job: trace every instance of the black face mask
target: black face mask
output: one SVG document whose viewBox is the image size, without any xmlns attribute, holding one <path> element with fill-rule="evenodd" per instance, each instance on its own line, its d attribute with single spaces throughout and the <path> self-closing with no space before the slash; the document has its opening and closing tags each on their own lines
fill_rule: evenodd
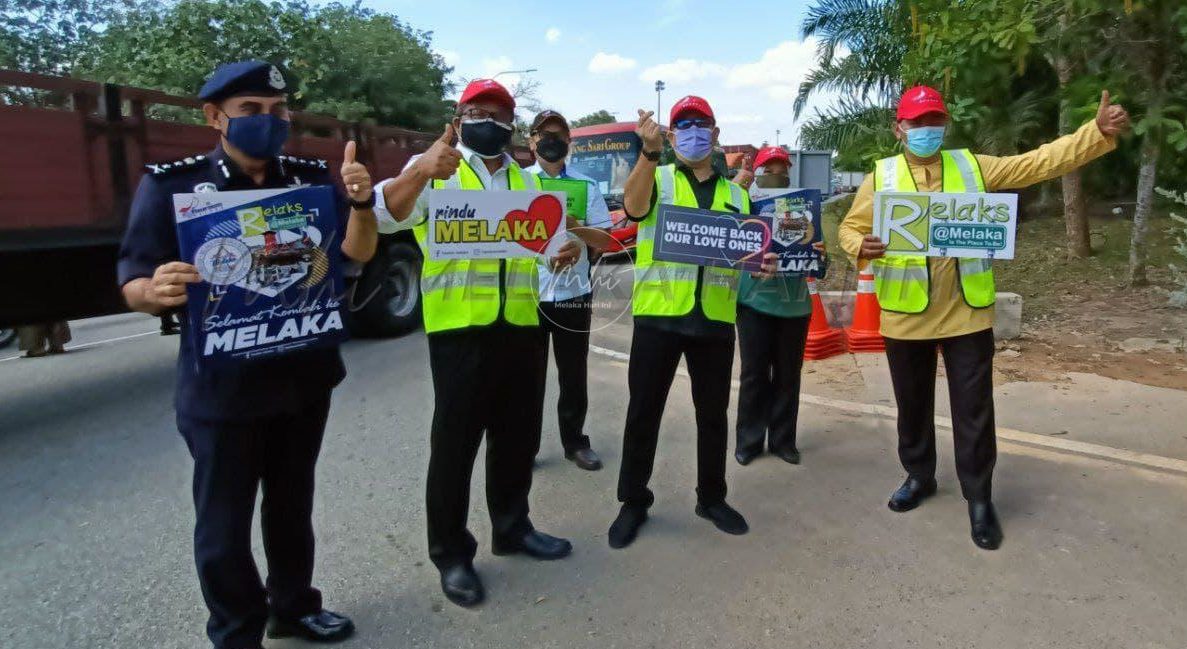
<svg viewBox="0 0 1187 649">
<path fill-rule="evenodd" d="M 567 156 L 569 149 L 569 143 L 565 141 L 558 136 L 551 134 L 545 134 L 536 144 L 536 151 L 539 156 L 546 161 L 553 163 L 557 162 L 563 159 Z"/>
<path fill-rule="evenodd" d="M 491 158 L 500 156 L 512 138 L 512 127 L 488 118 L 480 120 L 469 121 L 463 120 L 461 124 L 460 141 L 467 147 L 482 157 Z"/>
<path fill-rule="evenodd" d="M 790 187 L 790 181 L 789 174 L 764 174 L 755 176 L 755 182 L 758 187 L 763 188 L 783 188 Z"/>
</svg>

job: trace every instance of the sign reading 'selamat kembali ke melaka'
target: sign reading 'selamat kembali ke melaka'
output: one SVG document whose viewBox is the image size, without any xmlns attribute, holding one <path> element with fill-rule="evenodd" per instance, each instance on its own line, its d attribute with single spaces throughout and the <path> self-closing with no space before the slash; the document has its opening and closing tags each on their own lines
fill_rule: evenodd
<svg viewBox="0 0 1187 649">
<path fill-rule="evenodd" d="M 886 246 L 886 255 L 923 255 L 933 257 L 961 257 L 1003 259 L 1013 259 L 1017 221 L 1017 195 L 1004 193 L 932 193 L 876 192 L 874 200 L 874 232 Z"/>
</svg>

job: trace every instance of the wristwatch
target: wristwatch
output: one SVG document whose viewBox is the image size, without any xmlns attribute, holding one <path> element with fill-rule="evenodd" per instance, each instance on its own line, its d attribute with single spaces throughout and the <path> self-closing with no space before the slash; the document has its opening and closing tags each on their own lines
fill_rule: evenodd
<svg viewBox="0 0 1187 649">
<path fill-rule="evenodd" d="M 365 209 L 370 209 L 374 207 L 376 203 L 375 191 L 372 191 L 369 198 L 364 201 L 356 201 L 348 197 L 348 200 L 351 208 L 360 210 Z"/>
<path fill-rule="evenodd" d="M 661 151 L 651 151 L 641 150 L 641 154 L 647 159 L 654 162 L 659 162 L 661 155 Z"/>
</svg>

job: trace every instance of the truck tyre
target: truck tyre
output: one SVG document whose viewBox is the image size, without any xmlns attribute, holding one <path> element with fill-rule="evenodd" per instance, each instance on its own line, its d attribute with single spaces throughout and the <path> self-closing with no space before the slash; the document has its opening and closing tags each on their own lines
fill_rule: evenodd
<svg viewBox="0 0 1187 649">
<path fill-rule="evenodd" d="M 381 238 L 375 257 L 368 263 L 359 279 L 354 292 L 353 305 L 352 332 L 359 337 L 395 337 L 409 332 L 422 325 L 421 310 L 420 279 L 422 264 L 422 257 L 417 245 L 406 240 Z"/>
</svg>

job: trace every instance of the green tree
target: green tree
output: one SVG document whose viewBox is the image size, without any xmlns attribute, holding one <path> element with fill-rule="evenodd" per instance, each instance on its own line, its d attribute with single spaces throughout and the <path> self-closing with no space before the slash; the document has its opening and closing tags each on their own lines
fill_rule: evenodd
<svg viewBox="0 0 1187 649">
<path fill-rule="evenodd" d="M 602 109 L 573 120 L 570 124 L 572 128 L 577 128 L 596 125 L 614 123 L 617 121 L 616 117 L 607 110 Z"/>
<path fill-rule="evenodd" d="M 1167 148 L 1181 153 L 1187 150 L 1187 93 L 1182 89 L 1187 80 L 1187 8 L 1178 0 L 1125 0 L 1121 13 L 1116 15 L 1117 27 L 1114 37 L 1117 44 L 1117 64 L 1132 75 L 1134 107 L 1137 118 L 1134 131 L 1141 139 L 1134 220 L 1130 243 L 1129 282 L 1132 287 L 1148 284 L 1146 241 L 1153 206 L 1160 159 Z"/>
<path fill-rule="evenodd" d="M 193 95 L 217 64 L 250 58 L 265 59 L 283 68 L 294 82 L 294 106 L 346 120 L 360 120 L 434 131 L 448 118 L 449 107 L 442 98 L 449 87 L 445 79 L 450 70 L 431 49 L 431 33 L 413 29 L 395 16 L 362 8 L 359 3 L 312 6 L 301 0 L 181 0 L 177 3 L 144 5 L 115 17 L 103 32 L 85 42 L 74 69 L 76 76 L 123 84 L 150 87 L 174 94 Z"/>
<path fill-rule="evenodd" d="M 101 26 L 122 12 L 138 4 L 132 0 L 3 0 L 0 4 L 0 66 L 32 73 L 62 75 L 69 74 L 77 48 L 100 33 Z"/>
</svg>

